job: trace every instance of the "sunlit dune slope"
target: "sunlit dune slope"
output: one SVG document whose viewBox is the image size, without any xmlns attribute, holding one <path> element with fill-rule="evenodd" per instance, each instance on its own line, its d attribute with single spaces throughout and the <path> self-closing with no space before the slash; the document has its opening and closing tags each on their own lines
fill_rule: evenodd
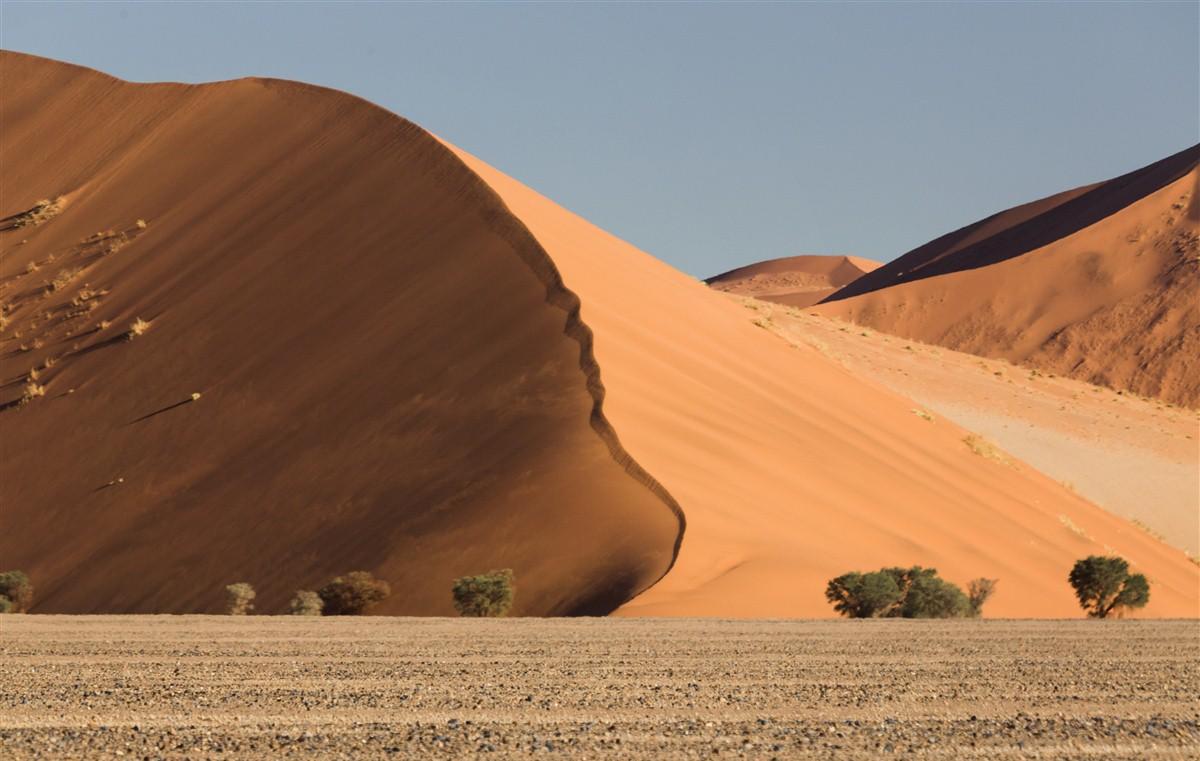
<svg viewBox="0 0 1200 761">
<path fill-rule="evenodd" d="M 710 278 L 706 282 L 716 290 L 736 293 L 795 307 L 806 307 L 818 302 L 867 273 L 879 267 L 880 263 L 859 257 L 836 255 L 801 255 L 759 262 L 732 270 Z"/>
<path fill-rule="evenodd" d="M 823 592 L 826 580 L 845 571 L 897 564 L 930 565 L 961 585 L 978 575 L 1002 579 L 987 613 L 994 616 L 1080 616 L 1066 577 L 1074 560 L 1089 554 L 1119 552 L 1153 579 L 1153 600 L 1144 615 L 1194 616 L 1200 613 L 1200 570 L 1183 555 L 1021 463 L 1002 464 L 974 453 L 963 441 L 967 433 L 947 421 L 933 426 L 912 412 L 913 403 L 858 378 L 808 347 L 794 347 L 747 319 L 745 308 L 594 226 L 460 150 L 460 156 L 492 186 L 555 260 L 568 286 L 582 297 L 582 317 L 595 331 L 595 349 L 608 389 L 605 408 L 627 449 L 680 501 L 688 526 L 677 563 L 664 580 L 620 610 L 625 615 L 831 616 Z"/>
<path fill-rule="evenodd" d="M 1192 407 L 1200 406 L 1200 214 L 1198 193 L 1200 146 L 1195 146 L 1127 175 L 1005 211 L 926 244 L 846 286 L 815 309 L 822 314 L 850 320 L 894 334 L 981 355 L 1019 362 L 1047 371 Z"/>
<path fill-rule="evenodd" d="M 620 447 L 599 403 L 603 392 L 577 302 L 529 235 L 479 179 L 422 129 L 349 95 L 289 82 L 253 79 L 198 86 L 126 83 L 90 70 L 6 52 L 0 58 L 0 215 L 7 217 L 61 196 L 38 225 L 18 215 L 0 225 L 0 296 L 7 324 L 1 336 L 0 566 L 27 570 L 37 587 L 37 612 L 186 612 L 219 610 L 226 584 L 245 580 L 257 588 L 259 612 L 281 612 L 295 589 L 315 587 L 336 574 L 364 568 L 391 582 L 394 592 L 381 613 L 451 614 L 451 579 L 501 566 L 517 572 L 516 614 L 605 613 L 658 579 L 668 569 L 681 527 L 671 499 Z M 45 393 L 19 405 L 32 369 Z M 137 317 L 150 322 L 146 333 L 127 341 L 124 334 Z"/>
</svg>

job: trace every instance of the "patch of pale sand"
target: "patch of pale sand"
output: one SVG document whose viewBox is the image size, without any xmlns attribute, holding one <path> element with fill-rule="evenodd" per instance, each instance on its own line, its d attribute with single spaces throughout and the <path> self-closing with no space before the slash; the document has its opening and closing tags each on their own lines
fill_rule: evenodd
<svg viewBox="0 0 1200 761">
<path fill-rule="evenodd" d="M 811 345 L 863 378 L 872 380 L 914 400 L 922 408 L 988 438 L 1007 451 L 1109 511 L 1136 522 L 1194 556 L 1200 554 L 1200 454 L 1196 412 L 1069 379 L 1044 375 L 1009 363 L 898 338 L 837 320 L 746 299 L 747 315 L 790 341 Z"/>
<path fill-rule="evenodd" d="M 1193 555 L 1200 555 L 1200 473 L 1195 464 L 1172 462 L 1169 458 L 1116 441 L 1091 441 L 1013 416 L 949 402 L 932 394 L 913 395 L 914 400 L 964 427 L 982 434 L 1005 450 L 1072 488 L 1098 505 L 1137 522 Z"/>
</svg>

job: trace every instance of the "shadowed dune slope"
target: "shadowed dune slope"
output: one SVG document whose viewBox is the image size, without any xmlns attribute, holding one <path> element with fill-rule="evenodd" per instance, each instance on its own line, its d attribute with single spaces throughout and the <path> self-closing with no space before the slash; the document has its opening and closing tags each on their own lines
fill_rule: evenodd
<svg viewBox="0 0 1200 761">
<path fill-rule="evenodd" d="M 738 268 L 710 278 L 704 281 L 717 290 L 741 294 L 794 307 L 806 307 L 818 302 L 867 273 L 879 267 L 880 263 L 859 257 L 834 255 L 802 255 L 764 261 Z"/>
<path fill-rule="evenodd" d="M 660 578 L 671 563 L 682 526 L 673 501 L 621 448 L 599 405 L 604 392 L 576 300 L 527 231 L 472 172 L 427 132 L 377 107 L 342 93 L 288 82 L 252 79 L 197 86 L 125 83 L 96 72 L 20 54 L 0 55 L 0 215 L 0 294 L 6 325 L 0 336 L 2 566 L 26 569 L 37 584 L 37 612 L 217 611 L 225 584 L 246 580 L 258 589 L 258 611 L 281 612 L 295 589 L 315 587 L 335 574 L 364 568 L 393 583 L 393 596 L 378 609 L 386 613 L 451 614 L 451 578 L 502 566 L 517 572 L 517 614 L 605 613 Z M 20 405 L 31 369 L 45 392 Z M 151 323 L 146 333 L 125 341 L 124 333 L 137 317 Z M 18 216 L 42 198 L 59 201 L 35 214 Z"/>
<path fill-rule="evenodd" d="M 821 314 L 844 318 L 894 334 L 981 355 L 1005 359 L 1091 382 L 1192 407 L 1200 406 L 1200 252 L 1200 200 L 1197 196 L 1199 145 L 1126 175 L 1006 211 L 926 244 L 841 289 L 816 308 Z"/>
<path fill-rule="evenodd" d="M 1065 578 L 1076 558 L 1117 551 L 1153 579 L 1153 599 L 1143 616 L 1195 616 L 1200 613 L 1200 571 L 1186 556 L 1021 463 L 1003 464 L 976 454 L 962 441 L 968 433 L 944 420 L 934 426 L 912 413 L 912 402 L 862 380 L 808 347 L 795 347 L 752 323 L 755 313 L 594 226 L 462 151 L 463 159 L 492 186 L 553 257 L 567 284 L 581 297 L 583 318 L 595 330 L 595 350 L 608 391 L 604 408 L 628 449 L 679 501 L 687 517 L 687 530 L 677 562 L 667 577 L 619 611 L 622 615 L 692 615 L 748 617 L 832 616 L 823 594 L 826 580 L 845 571 L 897 564 L 931 565 L 958 584 L 979 576 L 1002 579 L 986 614 L 994 616 L 1049 617 L 1082 615 Z"/>
</svg>

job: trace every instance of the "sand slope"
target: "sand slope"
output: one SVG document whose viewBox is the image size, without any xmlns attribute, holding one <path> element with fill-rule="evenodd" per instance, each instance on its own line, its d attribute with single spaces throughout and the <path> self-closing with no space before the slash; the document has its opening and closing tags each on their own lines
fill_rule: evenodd
<svg viewBox="0 0 1200 761">
<path fill-rule="evenodd" d="M 798 307 L 807 307 L 820 301 L 867 273 L 879 267 L 880 263 L 859 257 L 831 255 L 801 255 L 764 261 L 735 269 L 707 279 L 706 283 L 717 290 L 745 295 L 772 302 Z"/>
<path fill-rule="evenodd" d="M 292 590 L 357 567 L 373 570 L 398 588 L 383 613 L 447 613 L 450 577 L 499 565 L 517 569 L 519 614 L 603 612 L 670 572 L 620 613 L 735 616 L 830 616 L 822 592 L 826 579 L 845 570 L 900 563 L 934 565 L 955 582 L 986 574 L 1003 580 L 989 615 L 1079 616 L 1064 576 L 1076 557 L 1118 551 L 1153 578 L 1154 600 L 1145 615 L 1197 615 L 1200 571 L 1173 550 L 1026 467 L 1007 467 L 972 453 L 955 425 L 931 427 L 910 412 L 912 402 L 856 377 L 810 348 L 795 348 L 746 319 L 745 309 L 397 117 L 344 94 L 286 82 L 251 79 L 196 87 L 129 84 L 76 68 L 11 53 L 3 57 L 0 145 L 6 215 L 26 210 L 40 197 L 66 196 L 61 213 L 41 225 L 0 232 L 2 299 L 13 304 L 1 346 L 7 400 L 18 400 L 27 369 L 56 357 L 40 377 L 47 395 L 5 410 L 0 492 L 7 526 L 0 539 L 4 566 L 26 567 L 39 583 L 42 611 L 213 610 L 225 582 L 255 583 L 265 610 L 280 610 Z M 138 315 L 151 321 L 151 330 L 127 343 L 121 332 Z M 48 292 L 43 282 L 74 266 L 84 268 L 72 282 Z M 127 235 L 81 244 L 92 232 L 111 228 Z M 81 284 L 106 292 L 89 312 Z"/>
<path fill-rule="evenodd" d="M 746 313 L 789 341 L 810 345 L 860 377 L 876 382 L 914 401 L 915 408 L 931 415 L 930 425 L 940 425 L 943 417 L 973 431 L 1109 511 L 1129 519 L 1193 556 L 1200 557 L 1200 444 L 1196 412 L 1071 379 L 889 335 L 798 310 L 756 301 Z"/>
<path fill-rule="evenodd" d="M 31 572 L 42 612 L 219 611 L 225 583 L 248 581 L 258 589 L 260 612 L 281 612 L 292 592 L 350 570 L 368 569 L 391 581 L 395 590 L 383 613 L 451 614 L 449 587 L 454 576 L 510 565 L 518 575 L 518 614 L 604 613 L 663 575 L 681 530 L 670 499 L 621 449 L 598 404 L 603 392 L 574 296 L 563 288 L 551 264 L 481 182 L 426 132 L 366 102 L 328 90 L 272 80 L 243 80 L 200 86 L 130 84 L 72 66 L 7 52 L 1 57 L 0 154 L 3 216 L 26 209 L 41 197 L 65 196 L 63 211 L 43 224 L 1 231 L 0 297 L 10 322 L 0 336 L 1 404 L 17 400 L 30 368 L 38 368 L 46 396 L 2 411 L 0 565 Z M 137 316 L 152 322 L 149 332 L 127 343 L 122 334 Z M 49 293 L 45 283 L 79 268 L 71 283 Z M 85 285 L 104 294 L 75 306 Z M 109 230 L 116 236 L 82 244 L 92 233 Z"/>
<path fill-rule="evenodd" d="M 933 427 L 912 413 L 912 402 L 857 377 L 809 347 L 794 347 L 748 320 L 746 308 L 588 223 L 466 153 L 458 151 L 537 237 L 583 302 L 582 318 L 596 331 L 595 351 L 607 384 L 606 411 L 630 452 L 677 498 L 687 517 L 687 531 L 676 565 L 664 580 L 620 610 L 625 615 L 830 616 L 823 584 L 838 572 L 897 564 L 924 564 L 962 584 L 979 575 L 1003 579 L 987 613 L 996 616 L 1080 616 L 1066 577 L 1074 560 L 1092 553 L 1119 552 L 1155 579 L 1154 598 L 1145 615 L 1197 615 L 1200 611 L 1200 570 L 1180 553 L 1023 464 L 1002 465 L 973 453 L 963 440 L 968 432 L 950 423 Z"/>
<path fill-rule="evenodd" d="M 1200 289 L 1200 200 L 1197 196 L 1199 145 L 1127 175 L 1005 211 L 921 246 L 837 292 L 816 309 L 822 314 L 844 318 L 902 336 L 990 357 L 1002 358 L 1083 380 L 1192 407 L 1200 406 L 1200 308 L 1195 295 Z"/>
</svg>

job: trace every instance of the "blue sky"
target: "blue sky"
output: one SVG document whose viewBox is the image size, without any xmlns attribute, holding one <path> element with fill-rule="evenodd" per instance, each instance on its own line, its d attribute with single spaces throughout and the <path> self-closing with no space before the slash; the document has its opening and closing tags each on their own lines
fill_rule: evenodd
<svg viewBox="0 0 1200 761">
<path fill-rule="evenodd" d="M 0 2 L 0 46 L 91 66 L 127 79 L 199 82 L 253 75 L 298 79 L 350 91 L 416 121 L 596 223 L 693 275 L 706 276 L 754 260 L 804 253 L 851 253 L 884 260 L 994 211 L 1139 167 L 1200 140 L 1200 3 L 591 4 L 211 3 L 28 3 Z"/>
</svg>

